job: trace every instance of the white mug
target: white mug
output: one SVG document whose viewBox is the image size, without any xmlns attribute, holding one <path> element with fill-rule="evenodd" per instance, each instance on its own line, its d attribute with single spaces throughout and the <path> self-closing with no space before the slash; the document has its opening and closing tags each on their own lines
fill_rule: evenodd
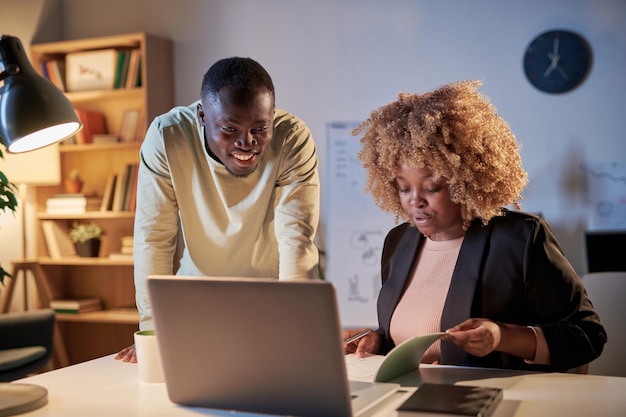
<svg viewBox="0 0 626 417">
<path fill-rule="evenodd" d="M 134 333 L 134 338 L 137 360 L 139 380 L 146 383 L 157 383 L 164 382 L 164 377 L 162 367 L 160 354 L 156 334 L 154 330 L 146 330 L 142 331 L 138 331 Z"/>
</svg>

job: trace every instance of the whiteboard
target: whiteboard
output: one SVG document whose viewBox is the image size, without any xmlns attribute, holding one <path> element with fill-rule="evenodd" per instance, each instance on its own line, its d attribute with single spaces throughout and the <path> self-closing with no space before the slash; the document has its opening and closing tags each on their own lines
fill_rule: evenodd
<svg viewBox="0 0 626 417">
<path fill-rule="evenodd" d="M 327 201 L 326 260 L 326 277 L 336 288 L 342 326 L 346 328 L 353 327 L 365 327 L 378 328 L 376 304 L 381 284 L 380 261 L 384 239 L 387 233 L 395 224 L 393 216 L 384 212 L 375 205 L 372 196 L 364 192 L 367 174 L 357 156 L 361 146 L 359 138 L 352 135 L 352 130 L 358 126 L 359 122 L 329 122 L 326 127 L 327 133 L 327 158 L 328 170 L 326 191 Z"/>
</svg>

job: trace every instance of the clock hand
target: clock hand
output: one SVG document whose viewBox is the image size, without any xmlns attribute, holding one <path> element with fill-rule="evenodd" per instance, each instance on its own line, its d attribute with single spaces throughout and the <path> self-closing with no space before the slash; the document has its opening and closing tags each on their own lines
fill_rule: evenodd
<svg viewBox="0 0 626 417">
<path fill-rule="evenodd" d="M 559 38 L 558 36 L 554 39 L 553 48 L 553 56 L 557 57 L 558 60 L 560 58 L 558 53 L 559 47 Z"/>
<path fill-rule="evenodd" d="M 548 57 L 551 61 L 550 65 L 544 73 L 544 78 L 547 78 L 558 66 L 559 60 L 560 62 L 560 57 L 558 53 L 559 47 L 559 37 L 555 37 L 553 44 L 553 49 L 552 53 L 548 52 Z M 564 77 L 567 79 L 567 76 Z"/>
<path fill-rule="evenodd" d="M 546 78 L 558 67 L 558 63 L 560 59 L 560 57 L 559 56 L 549 52 L 548 57 L 551 61 L 549 66 L 544 73 L 544 78 Z"/>
<path fill-rule="evenodd" d="M 569 78 L 565 71 L 563 70 L 561 66 L 557 66 L 557 69 L 558 71 L 565 80 L 568 80 Z"/>
</svg>

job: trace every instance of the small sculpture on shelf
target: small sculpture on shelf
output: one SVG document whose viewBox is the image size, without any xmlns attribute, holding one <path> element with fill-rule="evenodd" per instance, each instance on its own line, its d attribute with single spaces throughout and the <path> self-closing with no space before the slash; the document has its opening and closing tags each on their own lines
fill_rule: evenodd
<svg viewBox="0 0 626 417">
<path fill-rule="evenodd" d="M 64 181 L 65 189 L 66 193 L 71 194 L 77 194 L 81 192 L 84 183 L 81 178 L 79 172 L 76 170 L 72 170 L 68 179 Z"/>
<path fill-rule="evenodd" d="M 101 237 L 104 233 L 100 225 L 93 223 L 74 223 L 69 232 L 69 238 L 75 245 L 77 254 L 82 257 L 98 257 L 101 241 Z"/>
</svg>

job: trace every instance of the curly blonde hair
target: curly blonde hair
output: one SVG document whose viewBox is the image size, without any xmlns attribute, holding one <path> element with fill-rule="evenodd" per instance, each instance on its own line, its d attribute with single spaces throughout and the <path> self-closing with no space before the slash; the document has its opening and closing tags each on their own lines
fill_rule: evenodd
<svg viewBox="0 0 626 417">
<path fill-rule="evenodd" d="M 373 111 L 368 119 L 355 128 L 352 135 L 364 134 L 361 139 L 362 148 L 358 156 L 368 174 L 365 192 L 371 193 L 377 205 L 384 211 L 394 214 L 397 220 L 411 221 L 402 208 L 395 180 L 399 166 L 406 165 L 420 168 L 425 167 L 433 172 L 433 180 L 437 182 L 444 181 L 448 186 L 451 200 L 460 205 L 464 227 L 467 228 L 473 219 L 481 219 L 484 224 L 495 216 L 500 215 L 503 207 L 512 204 L 518 209 L 522 191 L 527 183 L 527 173 L 522 167 L 518 144 L 507 123 L 499 116 L 488 98 L 478 93 L 479 81 L 462 81 L 445 85 L 426 94 L 400 94 L 397 101 Z"/>
</svg>

